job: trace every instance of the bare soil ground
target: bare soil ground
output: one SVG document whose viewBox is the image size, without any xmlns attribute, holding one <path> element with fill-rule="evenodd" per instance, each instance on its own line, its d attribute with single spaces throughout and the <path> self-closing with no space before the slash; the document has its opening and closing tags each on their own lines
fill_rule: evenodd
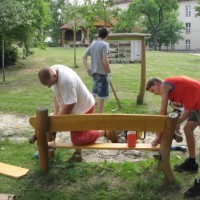
<svg viewBox="0 0 200 200">
<path fill-rule="evenodd" d="M 29 136 L 31 136 L 34 132 L 33 128 L 30 126 L 29 122 L 29 118 L 28 116 L 8 114 L 0 113 L 0 141 L 6 139 L 13 141 L 19 142 L 22 141 L 28 141 Z M 131 161 L 139 161 L 148 157 L 152 157 L 153 152 L 141 151 L 135 151 L 131 150 L 125 151 L 111 150 L 113 151 L 103 150 L 99 151 L 95 150 L 84 150 L 82 155 L 84 159 L 88 162 L 100 162 L 105 160 L 114 162 Z M 69 132 L 60 132 L 62 133 L 57 133 L 57 140 L 62 141 L 68 141 L 70 140 L 69 136 Z M 140 140 L 137 141 L 141 143 L 141 142 L 150 143 L 151 141 L 155 136 L 155 134 L 149 133 L 147 133 L 147 135 L 144 141 Z M 196 143 L 198 148 L 200 145 L 200 129 L 198 126 L 195 131 Z M 173 145 L 184 146 L 186 146 L 186 142 L 183 134 L 184 141 L 180 143 L 173 141 Z M 125 138 L 121 136 L 120 141 L 121 142 L 125 142 Z M 104 138 L 100 138 L 102 139 L 98 139 L 99 142 L 105 140 Z M 187 156 L 183 154 L 178 154 L 185 157 Z"/>
</svg>

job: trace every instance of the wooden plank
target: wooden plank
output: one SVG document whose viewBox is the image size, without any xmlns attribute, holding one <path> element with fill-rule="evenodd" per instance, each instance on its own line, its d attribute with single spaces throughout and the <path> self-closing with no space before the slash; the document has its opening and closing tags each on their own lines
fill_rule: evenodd
<svg viewBox="0 0 200 200">
<path fill-rule="evenodd" d="M 0 200 L 11 200 L 15 199 L 16 196 L 13 194 L 0 194 Z"/>
<path fill-rule="evenodd" d="M 75 115 L 69 114 L 71 115 L 49 116 L 48 119 L 48 127 L 47 131 L 67 131 L 72 130 L 70 131 L 89 130 L 127 130 L 146 131 L 162 132 L 165 128 L 166 122 L 167 120 L 167 116 L 161 115 L 143 115 L 137 114 L 139 115 L 127 114 L 95 114 L 79 115 Z M 29 120 L 30 123 L 35 129 L 36 125 L 36 117 L 31 117 Z"/>
<path fill-rule="evenodd" d="M 19 178 L 27 174 L 29 170 L 29 169 L 19 167 L 7 164 L 1 163 L 0 161 L 0 174 L 6 175 L 13 178 Z"/>
<path fill-rule="evenodd" d="M 107 38 L 108 41 L 113 40 L 119 41 L 120 40 L 126 40 L 124 41 L 131 40 L 141 40 L 141 39 L 146 37 L 150 37 L 150 34 L 146 34 L 134 33 L 115 33 L 113 34 L 109 34 Z"/>
<path fill-rule="evenodd" d="M 115 150 L 145 150 L 158 151 L 160 146 L 161 145 L 153 146 L 150 144 L 143 144 L 145 143 L 139 144 L 141 143 L 136 144 L 136 147 L 129 147 L 128 148 L 127 143 L 97 143 L 88 145 L 80 146 L 75 146 L 71 143 L 65 142 L 50 142 L 49 144 L 49 148 L 59 148 L 76 149 L 76 148 L 83 149 L 98 149 Z"/>
</svg>

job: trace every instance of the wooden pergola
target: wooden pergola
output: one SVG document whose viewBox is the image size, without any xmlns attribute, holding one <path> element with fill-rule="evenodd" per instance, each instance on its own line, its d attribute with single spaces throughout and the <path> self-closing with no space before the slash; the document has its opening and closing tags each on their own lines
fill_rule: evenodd
<svg viewBox="0 0 200 200">
<path fill-rule="evenodd" d="M 109 34 L 107 40 L 110 41 L 127 41 L 140 40 L 141 42 L 141 74 L 140 89 L 139 93 L 137 97 L 137 104 L 142 104 L 143 102 L 145 90 L 146 78 L 146 60 L 145 47 L 146 49 L 145 42 L 145 38 L 150 36 L 150 34 L 146 34 L 132 33 L 117 33 L 115 34 Z"/>
</svg>

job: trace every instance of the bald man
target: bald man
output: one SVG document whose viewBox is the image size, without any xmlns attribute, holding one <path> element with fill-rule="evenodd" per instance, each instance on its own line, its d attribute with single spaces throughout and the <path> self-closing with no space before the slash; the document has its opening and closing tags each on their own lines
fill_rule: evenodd
<svg viewBox="0 0 200 200">
<path fill-rule="evenodd" d="M 54 65 L 50 67 L 41 68 L 38 73 L 38 77 L 41 83 L 45 86 L 49 87 L 53 91 L 54 97 L 54 106 L 55 108 L 54 115 L 73 114 L 90 114 L 94 112 L 95 101 L 93 95 L 89 91 L 78 75 L 72 69 L 67 67 L 63 65 Z M 113 142 L 118 142 L 118 136 L 117 132 L 113 131 L 95 130 L 91 130 L 87 131 L 70 131 L 71 136 L 71 140 L 74 145 L 83 145 L 95 143 L 98 137 L 105 136 Z M 81 154 L 81 150 L 77 148 L 73 155 L 66 161 L 80 162 L 83 160 Z"/>
</svg>

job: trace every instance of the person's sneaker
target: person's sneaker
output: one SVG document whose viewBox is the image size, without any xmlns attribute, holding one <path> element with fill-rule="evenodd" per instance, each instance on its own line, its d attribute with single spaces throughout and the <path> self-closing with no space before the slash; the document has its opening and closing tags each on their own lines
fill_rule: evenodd
<svg viewBox="0 0 200 200">
<path fill-rule="evenodd" d="M 107 131 L 109 130 L 105 131 L 105 136 L 109 141 L 110 139 L 112 143 L 118 143 L 119 139 L 119 136 L 117 131 Z"/>
<path fill-rule="evenodd" d="M 179 134 L 175 132 L 173 139 L 177 140 L 175 141 L 179 143 L 183 141 L 183 137 Z"/>
<path fill-rule="evenodd" d="M 31 135 L 33 136 L 30 136 L 28 140 L 30 144 L 34 144 L 37 139 L 35 134 Z"/>
<path fill-rule="evenodd" d="M 179 165 L 174 165 L 174 170 L 177 171 L 181 172 L 185 172 L 185 171 L 194 173 L 198 172 L 198 164 L 196 163 L 194 164 L 190 163 L 188 159 L 187 159 L 184 161 L 185 162 Z"/>
<path fill-rule="evenodd" d="M 83 160 L 83 159 L 80 153 L 74 152 L 72 156 L 73 157 L 68 158 L 70 159 L 64 160 L 64 162 L 82 162 Z"/>
<path fill-rule="evenodd" d="M 200 179 L 195 179 L 194 184 L 194 186 L 193 186 L 187 190 L 184 194 L 185 197 L 195 197 L 200 195 Z"/>
</svg>

